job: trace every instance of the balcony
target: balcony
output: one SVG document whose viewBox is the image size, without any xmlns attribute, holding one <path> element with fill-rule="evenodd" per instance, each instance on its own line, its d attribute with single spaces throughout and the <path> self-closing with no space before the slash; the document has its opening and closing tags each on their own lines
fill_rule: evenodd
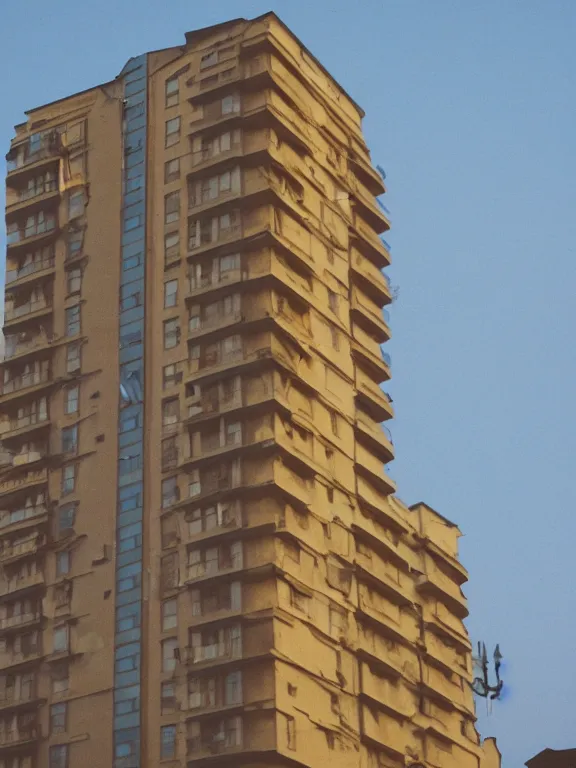
<svg viewBox="0 0 576 768">
<path fill-rule="evenodd" d="M 32 591 L 37 588 L 46 586 L 43 572 L 38 572 L 33 574 L 24 576 L 17 576 L 3 581 L 0 585 L 0 598 L 11 596 L 24 591 Z"/>
<path fill-rule="evenodd" d="M 357 289 L 353 289 L 352 293 L 351 310 L 352 316 L 355 322 L 380 343 L 388 341 L 391 336 L 389 325 L 389 313 L 370 301 L 367 296 Z"/>
<path fill-rule="evenodd" d="M 384 463 L 388 463 L 394 459 L 394 451 L 392 437 L 390 431 L 386 426 L 375 423 L 372 419 L 362 413 L 357 411 L 355 423 L 355 431 L 358 440 L 365 443 L 371 451 Z"/>
<path fill-rule="evenodd" d="M 237 637 L 231 638 L 227 638 L 225 642 L 216 642 L 204 645 L 186 648 L 185 659 L 188 664 L 193 665 L 201 665 L 219 663 L 224 663 L 233 660 L 242 658 L 242 639 L 239 633 Z"/>
<path fill-rule="evenodd" d="M 46 203 L 53 205 L 59 196 L 58 180 L 50 178 L 41 178 L 32 180 L 29 186 L 19 191 L 15 199 L 11 196 L 7 202 L 6 215 L 9 217 L 22 211 L 30 212 L 40 208 Z"/>
<path fill-rule="evenodd" d="M 460 585 L 444 573 L 439 566 L 431 556 L 425 555 L 426 566 L 426 573 L 418 577 L 416 585 L 419 592 L 423 594 L 428 594 L 444 603 L 459 619 L 467 618 L 469 612 L 467 606 L 465 597 L 462 592 Z"/>
<path fill-rule="evenodd" d="M 36 387 L 40 388 L 40 385 L 45 385 L 51 382 L 51 375 L 49 370 L 36 370 L 26 372 L 0 383 L 0 395 L 8 395 L 14 393 L 19 393 Z"/>
<path fill-rule="evenodd" d="M 52 303 L 51 298 L 42 297 L 32 297 L 27 301 L 18 305 L 6 302 L 4 321 L 5 327 L 16 325 L 17 323 L 41 317 L 52 312 Z"/>
<path fill-rule="evenodd" d="M 26 174 L 31 173 L 49 163 L 54 163 L 59 160 L 62 149 L 61 137 L 57 131 L 53 130 L 34 134 L 24 142 L 12 147 L 7 157 L 7 181 L 10 185 L 14 179 Z"/>
<path fill-rule="evenodd" d="M 15 222 L 7 226 L 7 248 L 9 253 L 23 246 L 31 245 L 57 233 L 58 227 L 57 216 L 53 213 L 45 213 L 41 211 L 28 217 L 25 224 Z"/>
<path fill-rule="evenodd" d="M 11 540 L 3 543 L 0 547 L 0 565 L 4 566 L 17 561 L 22 558 L 36 555 L 45 544 L 45 538 L 35 533 L 31 535 L 27 535 L 23 538 Z"/>
<path fill-rule="evenodd" d="M 0 497 L 7 496 L 13 494 L 17 494 L 30 488 L 47 483 L 48 479 L 47 469 L 29 470 L 24 473 L 20 473 L 18 477 L 6 480 L 0 483 Z M 0 529 L 2 526 L 2 518 L 0 515 Z M 11 523 L 5 523 L 6 526 Z"/>
<path fill-rule="evenodd" d="M 41 731 L 39 726 L 33 725 L 34 726 L 24 727 L 20 729 L 15 728 L 9 730 L 5 730 L 0 727 L 0 752 L 7 752 L 29 744 L 38 740 L 41 738 Z"/>
<path fill-rule="evenodd" d="M 55 269 L 55 257 L 52 255 L 37 258 L 14 269 L 8 268 L 6 274 L 6 286 L 10 285 L 18 281 L 24 282 L 24 278 L 37 279 L 48 275 Z"/>
<path fill-rule="evenodd" d="M 16 358 L 24 357 L 47 348 L 53 343 L 54 336 L 49 329 L 42 328 L 40 333 L 33 335 L 29 333 L 17 333 L 5 337 L 5 354 L 4 359 L 9 360 Z"/>
<path fill-rule="evenodd" d="M 379 306 L 391 303 L 392 297 L 390 290 L 390 282 L 387 276 L 371 261 L 362 254 L 356 249 L 352 248 L 352 252 L 350 261 L 351 271 L 351 276 L 355 283 Z"/>
<path fill-rule="evenodd" d="M 381 269 L 390 265 L 390 252 L 385 243 L 372 228 L 367 223 L 362 217 L 355 213 L 353 219 L 354 222 L 352 232 L 355 236 L 356 248 L 376 265 Z"/>
<path fill-rule="evenodd" d="M 354 201 L 356 206 L 360 209 L 362 217 L 366 220 L 375 232 L 380 233 L 384 232 L 390 229 L 390 223 L 387 209 L 373 196 L 369 192 L 364 185 L 352 177 L 352 182 Z"/>
<path fill-rule="evenodd" d="M 375 351 L 379 348 L 373 344 L 369 348 L 363 341 L 363 339 L 354 338 L 351 343 L 351 351 L 354 358 L 360 365 L 366 371 L 376 384 L 389 380 L 391 377 L 391 357 L 386 353 Z M 358 334 L 357 327 L 354 331 L 355 338 Z"/>
<path fill-rule="evenodd" d="M 393 418 L 394 414 L 390 396 L 381 389 L 382 388 L 358 367 L 356 370 L 356 388 L 358 400 L 367 411 L 371 414 L 375 421 L 379 422 Z"/>
<path fill-rule="evenodd" d="M 49 420 L 45 400 L 43 405 L 15 419 L 10 419 L 0 423 L 0 439 L 4 441 L 29 433 L 46 426 L 49 426 Z"/>
<path fill-rule="evenodd" d="M 43 616 L 41 610 L 37 610 L 18 614 L 0 619 L 0 632 L 8 632 L 14 630 L 20 631 L 25 628 L 29 628 L 41 622 Z"/>
<path fill-rule="evenodd" d="M 6 670 L 15 667 L 32 664 L 41 660 L 43 655 L 40 645 L 37 644 L 28 648 L 24 651 L 7 650 L 0 653 L 0 670 Z"/>
<path fill-rule="evenodd" d="M 6 528 L 13 531 L 30 522 L 39 522 L 47 519 L 48 509 L 44 503 L 40 503 L 33 505 L 29 505 L 13 510 L 4 510 L 0 511 L 0 534 L 4 534 Z M 46 474 L 46 470 L 41 474 Z M 44 480 L 48 479 L 45 476 Z"/>
<path fill-rule="evenodd" d="M 242 322 L 243 318 L 240 308 L 238 307 L 237 311 L 233 311 L 227 314 L 214 315 L 213 317 L 202 317 L 199 315 L 194 315 L 189 318 L 188 331 L 188 339 L 194 339 L 200 337 L 208 333 L 227 328 L 238 323 Z"/>
</svg>

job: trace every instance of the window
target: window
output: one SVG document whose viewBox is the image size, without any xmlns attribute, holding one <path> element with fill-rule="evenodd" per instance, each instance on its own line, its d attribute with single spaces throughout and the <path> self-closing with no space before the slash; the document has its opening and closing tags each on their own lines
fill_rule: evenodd
<svg viewBox="0 0 576 768">
<path fill-rule="evenodd" d="M 177 300 L 178 280 L 170 280 L 164 284 L 164 308 L 170 308 L 176 306 Z"/>
<path fill-rule="evenodd" d="M 170 638 L 162 641 L 162 672 L 169 672 L 174 670 L 176 666 L 176 659 L 175 652 L 178 646 L 177 638 Z"/>
<path fill-rule="evenodd" d="M 295 721 L 294 717 L 286 716 L 287 730 L 287 745 L 288 749 L 292 750 L 296 750 L 296 732 Z"/>
<path fill-rule="evenodd" d="M 219 267 L 221 280 L 229 271 L 235 271 L 240 269 L 240 253 L 220 257 Z"/>
<path fill-rule="evenodd" d="M 177 477 L 173 476 L 162 481 L 162 508 L 165 509 L 176 503 L 179 499 L 179 489 L 177 483 Z"/>
<path fill-rule="evenodd" d="M 174 77 L 166 80 L 165 93 L 165 104 L 166 108 L 177 106 L 179 102 L 179 82 L 178 77 Z"/>
<path fill-rule="evenodd" d="M 165 197 L 165 225 L 178 222 L 180 215 L 180 195 L 179 190 L 175 192 L 171 193 Z"/>
<path fill-rule="evenodd" d="M 165 235 L 165 261 L 170 262 L 178 259 L 180 255 L 180 237 L 179 232 L 174 232 Z"/>
<path fill-rule="evenodd" d="M 69 197 L 68 204 L 68 215 L 69 219 L 76 217 L 83 214 L 85 205 L 84 198 L 84 190 L 80 190 L 75 192 L 71 192 Z"/>
<path fill-rule="evenodd" d="M 51 706 L 50 709 L 50 733 L 53 734 L 62 733 L 66 731 L 67 723 L 67 703 L 59 703 Z"/>
<path fill-rule="evenodd" d="M 77 468 L 77 464 L 70 464 L 62 468 L 61 491 L 61 495 L 64 496 L 75 491 Z"/>
<path fill-rule="evenodd" d="M 167 714 L 176 711 L 176 685 L 172 682 L 163 682 L 161 688 L 161 714 Z"/>
<path fill-rule="evenodd" d="M 54 628 L 53 635 L 53 652 L 56 653 L 63 652 L 68 650 L 69 634 L 68 625 L 62 625 Z"/>
<path fill-rule="evenodd" d="M 237 113 L 240 111 L 240 101 L 239 96 L 235 94 L 223 98 L 221 103 L 222 115 Z"/>
<path fill-rule="evenodd" d="M 80 370 L 81 364 L 81 345 L 78 343 L 68 345 L 66 352 L 66 367 L 67 373 L 72 373 Z"/>
<path fill-rule="evenodd" d="M 78 426 L 74 424 L 74 426 L 63 428 L 61 432 L 62 450 L 63 453 L 77 453 L 78 447 Z"/>
<path fill-rule="evenodd" d="M 338 313 L 338 294 L 328 288 L 328 297 L 329 307 L 332 312 L 337 315 Z"/>
<path fill-rule="evenodd" d="M 78 412 L 79 402 L 79 387 L 78 385 L 70 387 L 65 390 L 65 405 L 64 409 L 66 414 L 72 414 Z"/>
<path fill-rule="evenodd" d="M 228 674 L 225 678 L 225 704 L 228 705 L 240 704 L 242 700 L 242 673 L 238 671 Z"/>
<path fill-rule="evenodd" d="M 335 411 L 331 411 L 330 413 L 331 427 L 333 434 L 337 436 L 338 434 L 338 417 Z"/>
<path fill-rule="evenodd" d="M 201 57 L 200 68 L 202 70 L 212 66 L 218 63 L 218 51 L 212 51 L 206 54 Z"/>
<path fill-rule="evenodd" d="M 56 745 L 50 747 L 49 756 L 49 768 L 67 768 L 68 764 L 68 745 Z"/>
<path fill-rule="evenodd" d="M 170 428 L 173 425 L 177 425 L 180 419 L 179 404 L 179 399 L 176 397 L 163 401 L 162 406 L 162 425 L 164 429 L 163 432 L 174 431 L 169 429 L 165 429 L 166 427 Z"/>
<path fill-rule="evenodd" d="M 179 142 L 180 136 L 181 121 L 180 117 L 176 117 L 166 122 L 165 131 L 165 146 L 169 147 Z"/>
<path fill-rule="evenodd" d="M 164 367 L 163 370 L 163 389 L 179 384 L 182 379 L 182 374 L 179 364 L 172 364 Z"/>
<path fill-rule="evenodd" d="M 82 229 L 78 231 L 69 231 L 67 239 L 67 258 L 69 259 L 74 257 L 80 253 L 82 249 L 84 233 Z"/>
<path fill-rule="evenodd" d="M 165 163 L 165 183 L 169 183 L 176 180 L 180 179 L 180 159 L 176 158 Z"/>
<path fill-rule="evenodd" d="M 337 331 L 335 327 L 331 325 L 330 328 L 331 337 L 332 345 L 335 350 L 339 350 L 339 336 Z"/>
<path fill-rule="evenodd" d="M 299 611 L 303 613 L 308 613 L 308 608 L 310 597 L 304 593 L 299 591 L 291 586 L 290 591 L 291 605 Z"/>
<path fill-rule="evenodd" d="M 82 273 L 80 268 L 70 269 L 66 274 L 67 276 L 67 294 L 81 293 Z"/>
<path fill-rule="evenodd" d="M 165 601 L 162 605 L 162 630 L 165 631 L 177 628 L 177 600 L 175 599 Z"/>
<path fill-rule="evenodd" d="M 66 550 L 56 553 L 56 575 L 59 576 L 67 575 L 70 571 L 71 562 L 70 551 Z"/>
<path fill-rule="evenodd" d="M 58 513 L 58 527 L 59 533 L 72 529 L 74 525 L 77 505 L 74 503 L 69 503 L 60 507 Z"/>
<path fill-rule="evenodd" d="M 240 422 L 235 422 L 226 424 L 226 446 L 235 445 L 240 445 L 242 442 L 242 428 Z"/>
<path fill-rule="evenodd" d="M 176 726 L 171 725 L 161 727 L 161 758 L 163 759 L 176 757 Z"/>
<path fill-rule="evenodd" d="M 171 349 L 177 346 L 180 340 L 179 318 L 174 318 L 164 322 L 164 349 L 166 350 Z"/>
<path fill-rule="evenodd" d="M 51 677 L 53 694 L 63 693 L 67 691 L 69 687 L 69 671 L 68 662 L 56 664 L 52 668 L 52 673 Z"/>
<path fill-rule="evenodd" d="M 76 305 L 65 310 L 65 314 L 66 336 L 73 336 L 80 333 L 80 305 Z"/>
<path fill-rule="evenodd" d="M 334 605 L 331 605 L 329 611 L 329 634 L 336 639 L 340 639 L 344 633 L 346 628 L 346 611 L 338 606 Z"/>
</svg>

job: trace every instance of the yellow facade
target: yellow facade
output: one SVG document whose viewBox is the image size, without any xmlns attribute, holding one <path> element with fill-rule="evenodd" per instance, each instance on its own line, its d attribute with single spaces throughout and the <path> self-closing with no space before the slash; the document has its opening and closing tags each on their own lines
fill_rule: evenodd
<svg viewBox="0 0 576 768">
<path fill-rule="evenodd" d="M 186 35 L 186 45 L 130 60 L 116 81 L 30 112 L 10 148 L 7 193 L 8 252 L 1 420 L 0 546 L 0 764 L 1 768 L 148 767 L 159 765 L 286 765 L 391 768 L 419 764 L 432 768 L 498 768 L 495 746 L 479 744 L 471 688 L 471 646 L 463 621 L 468 612 L 461 587 L 467 576 L 457 557 L 458 529 L 424 504 L 406 508 L 385 468 L 395 455 L 389 432 L 379 424 L 394 417 L 391 402 L 380 386 L 390 378 L 390 359 L 380 350 L 391 334 L 383 307 L 392 300 L 386 276 L 388 213 L 375 201 L 386 189 L 372 162 L 361 131 L 362 111 L 273 13 L 250 22 L 239 20 Z M 128 490 L 140 487 L 132 508 Z"/>
</svg>

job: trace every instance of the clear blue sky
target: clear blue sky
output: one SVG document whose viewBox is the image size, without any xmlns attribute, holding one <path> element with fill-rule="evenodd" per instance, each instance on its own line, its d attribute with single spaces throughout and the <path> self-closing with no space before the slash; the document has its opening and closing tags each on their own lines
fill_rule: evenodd
<svg viewBox="0 0 576 768">
<path fill-rule="evenodd" d="M 0 141 L 7 150 L 13 124 L 22 121 L 24 110 L 114 78 L 131 55 L 182 43 L 185 31 L 239 16 L 251 17 L 274 9 L 366 110 L 365 129 L 375 162 L 386 167 L 389 190 L 386 201 L 392 212 L 393 282 L 400 287 L 400 299 L 393 307 L 393 395 L 398 416 L 393 426 L 397 455 L 392 471 L 405 502 L 426 501 L 462 527 L 461 553 L 472 579 L 466 589 L 471 608 L 469 627 L 474 638 L 500 643 L 506 658 L 509 694 L 480 725 L 485 735 L 496 734 L 504 754 L 504 768 L 518 768 L 541 747 L 576 748 L 574 555 L 576 526 L 575 457 L 576 302 L 576 2 L 572 0 L 268 0 L 200 2 L 196 0 L 99 0 L 95 2 L 27 0 L 25 6 L 4 2 L 0 20 Z"/>
</svg>

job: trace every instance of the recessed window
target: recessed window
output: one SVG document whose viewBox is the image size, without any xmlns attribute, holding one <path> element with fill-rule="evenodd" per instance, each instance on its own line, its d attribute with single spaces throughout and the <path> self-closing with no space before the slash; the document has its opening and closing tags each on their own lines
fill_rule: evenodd
<svg viewBox="0 0 576 768">
<path fill-rule="evenodd" d="M 164 349 L 166 350 L 174 348 L 179 344 L 180 338 L 180 330 L 178 317 L 164 322 Z"/>
<path fill-rule="evenodd" d="M 174 758 L 176 754 L 176 726 L 171 725 L 161 727 L 161 759 Z"/>
<path fill-rule="evenodd" d="M 75 464 L 71 464 L 63 467 L 62 471 L 61 492 L 62 496 L 69 494 L 74 492 L 76 483 L 77 465 Z"/>
<path fill-rule="evenodd" d="M 56 572 L 57 576 L 61 576 L 65 575 L 69 573 L 71 568 L 71 560 L 70 553 L 67 549 L 56 553 Z"/>
<path fill-rule="evenodd" d="M 176 707 L 176 685 L 171 681 L 162 683 L 161 692 L 161 710 L 162 714 L 167 714 L 175 711 Z"/>
<path fill-rule="evenodd" d="M 166 122 L 165 131 L 165 146 L 168 147 L 172 146 L 179 142 L 180 138 L 181 122 L 180 117 L 176 117 Z"/>
<path fill-rule="evenodd" d="M 73 529 L 75 520 L 77 504 L 75 503 L 69 503 L 60 507 L 58 511 L 58 530 L 60 534 Z"/>
<path fill-rule="evenodd" d="M 338 416 L 335 411 L 331 411 L 330 413 L 331 427 L 333 434 L 337 436 L 338 434 Z"/>
<path fill-rule="evenodd" d="M 222 115 L 237 113 L 240 111 L 240 100 L 239 95 L 235 94 L 223 98 L 221 103 Z"/>
<path fill-rule="evenodd" d="M 80 334 L 80 305 L 76 305 L 65 310 L 65 314 L 66 336 L 72 336 Z"/>
<path fill-rule="evenodd" d="M 49 756 L 49 768 L 68 768 L 68 745 L 56 745 L 50 747 Z"/>
<path fill-rule="evenodd" d="M 55 653 L 64 652 L 68 650 L 69 637 L 69 632 L 68 625 L 63 625 L 54 628 L 53 635 L 53 652 Z"/>
<path fill-rule="evenodd" d="M 78 385 L 70 387 L 65 390 L 65 404 L 64 409 L 66 414 L 70 414 L 77 413 L 79 408 L 79 387 Z"/>
<path fill-rule="evenodd" d="M 338 294 L 328 288 L 328 295 L 329 307 L 332 312 L 337 315 L 338 313 Z"/>
<path fill-rule="evenodd" d="M 164 283 L 164 307 L 169 308 L 173 307 L 177 305 L 177 300 L 178 280 L 172 280 Z"/>
<path fill-rule="evenodd" d="M 179 499 L 179 490 L 176 476 L 164 479 L 162 482 L 162 508 L 165 509 L 176 503 Z"/>
<path fill-rule="evenodd" d="M 78 268 L 69 270 L 66 274 L 67 280 L 67 294 L 81 293 L 82 273 L 81 269 Z"/>
<path fill-rule="evenodd" d="M 172 262 L 178 259 L 180 255 L 180 235 L 178 231 L 165 234 L 165 239 L 164 243 L 165 249 L 165 262 L 168 263 Z"/>
<path fill-rule="evenodd" d="M 83 230 L 78 231 L 72 231 L 68 232 L 67 243 L 67 258 L 69 259 L 74 257 L 80 253 L 82 249 L 84 233 Z"/>
<path fill-rule="evenodd" d="M 330 332 L 331 336 L 332 346 L 335 350 L 339 350 L 339 336 L 338 332 L 334 326 L 330 326 Z"/>
<path fill-rule="evenodd" d="M 165 92 L 165 105 L 167 108 L 177 106 L 179 102 L 179 80 L 176 76 L 166 81 Z"/>
<path fill-rule="evenodd" d="M 182 375 L 179 364 L 173 364 L 163 367 L 163 389 L 165 389 L 175 385 L 182 380 Z"/>
<path fill-rule="evenodd" d="M 178 646 L 178 641 L 175 637 L 162 641 L 162 671 L 167 672 L 173 671 L 176 666 L 176 659 L 175 652 Z"/>
<path fill-rule="evenodd" d="M 200 67 L 201 70 L 208 68 L 218 63 L 218 51 L 212 51 L 201 56 Z"/>
<path fill-rule="evenodd" d="M 178 221 L 180 216 L 180 195 L 179 190 L 170 194 L 165 197 L 165 224 L 173 223 Z"/>
<path fill-rule="evenodd" d="M 177 626 L 177 600 L 175 599 L 165 601 L 162 605 L 162 630 L 167 631 L 171 629 L 175 629 Z"/>
<path fill-rule="evenodd" d="M 63 693 L 67 691 L 69 687 L 69 667 L 67 662 L 55 664 L 52 668 L 51 680 L 52 684 L 52 693 L 55 694 Z"/>
<path fill-rule="evenodd" d="M 68 204 L 68 215 L 70 219 L 83 214 L 85 205 L 84 196 L 84 190 L 73 192 L 70 193 Z"/>
<path fill-rule="evenodd" d="M 79 343 L 71 344 L 66 348 L 66 369 L 69 374 L 80 370 L 81 364 L 81 347 Z"/>
<path fill-rule="evenodd" d="M 76 454 L 78 449 L 78 425 L 74 425 L 62 429 L 61 434 L 62 452 Z"/>
<path fill-rule="evenodd" d="M 62 733 L 66 731 L 67 723 L 67 703 L 66 702 L 55 704 L 50 707 L 50 733 L 53 734 Z"/>
<path fill-rule="evenodd" d="M 176 180 L 180 179 L 180 161 L 179 157 L 174 159 L 166 162 L 165 165 L 165 183 L 169 183 Z"/>
</svg>

